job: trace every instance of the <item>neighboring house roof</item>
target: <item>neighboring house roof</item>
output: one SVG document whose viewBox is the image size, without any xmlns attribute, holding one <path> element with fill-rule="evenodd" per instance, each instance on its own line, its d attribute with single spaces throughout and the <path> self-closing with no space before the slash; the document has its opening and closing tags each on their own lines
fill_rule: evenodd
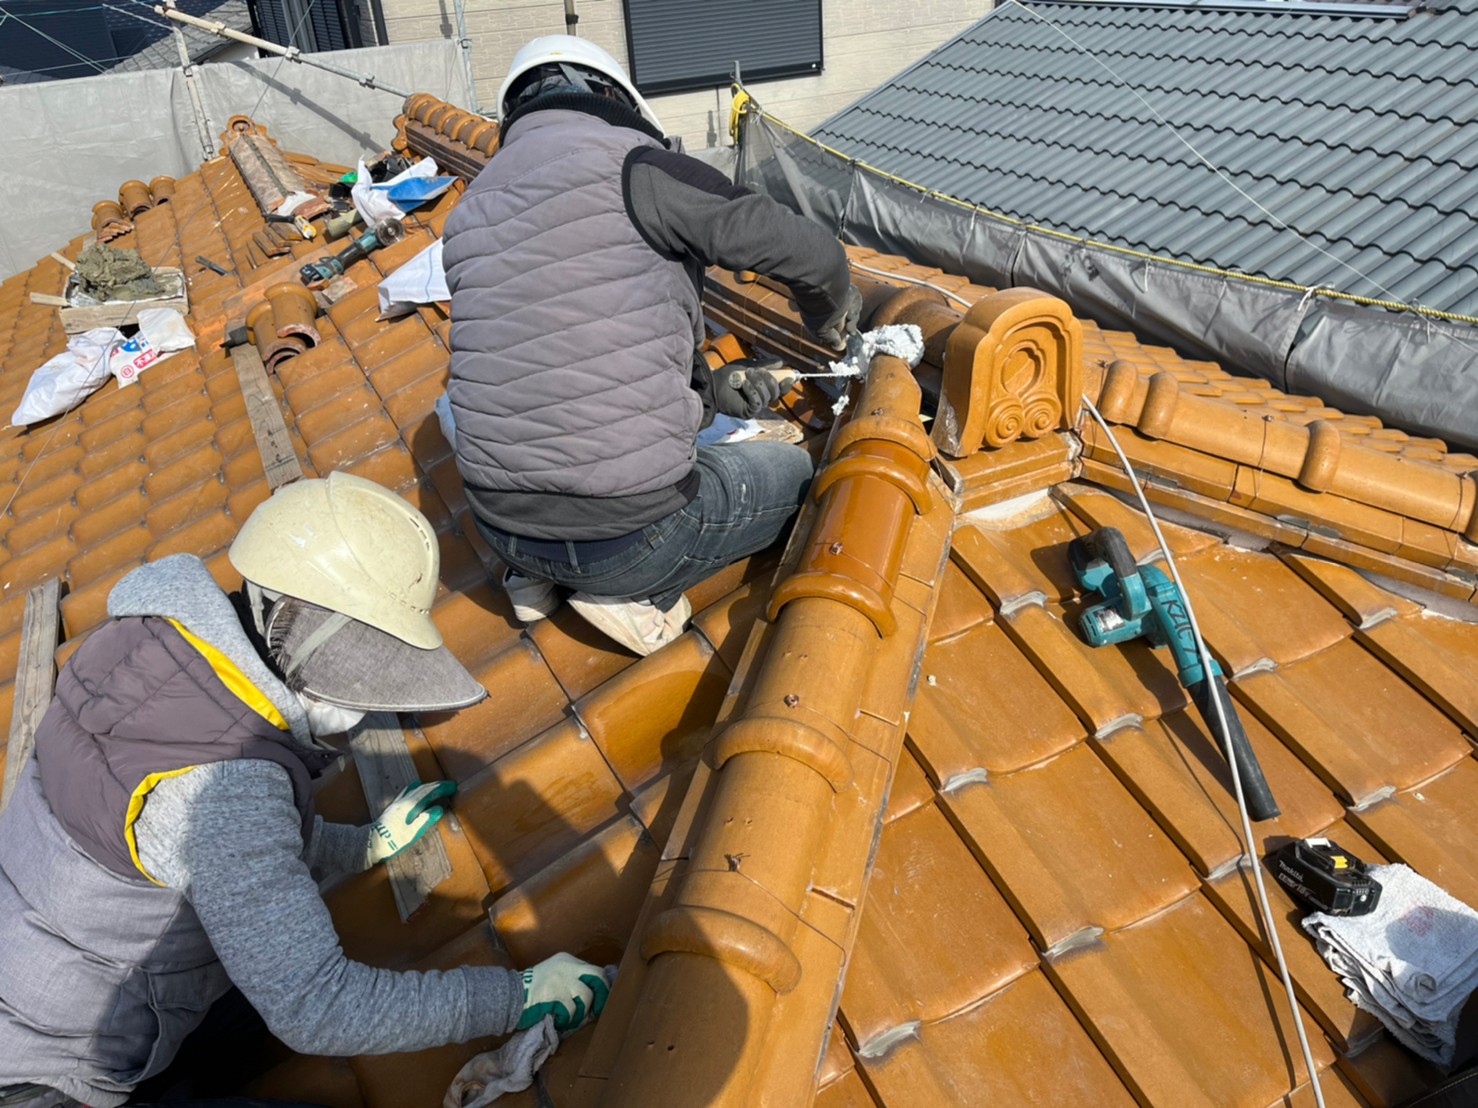
<svg viewBox="0 0 1478 1108">
<path fill-rule="evenodd" d="M 146 8 L 126 5 L 121 7 L 108 7 L 105 13 L 120 60 L 110 68 L 116 71 L 133 71 L 180 66 L 179 50 L 171 27 L 163 17 Z M 247 0 L 179 0 L 177 7 L 186 13 L 225 24 L 228 29 L 249 33 L 253 27 Z M 231 45 L 230 40 L 191 26 L 181 25 L 190 59 L 199 62 Z"/>
<path fill-rule="evenodd" d="M 1478 2 L 1438 2 L 1398 18 L 1309 4 L 1125 4 L 1045 0 L 1026 6 L 1004 0 L 987 17 L 812 131 L 814 136 L 850 156 L 922 186 L 1045 227 L 1178 260 L 1478 316 L 1478 115 Z M 1225 173 L 1228 184 L 1187 145 Z M 1301 243 L 1281 220 L 1314 244 Z"/>
<path fill-rule="evenodd" d="M 317 318 L 318 345 L 274 361 L 274 391 L 306 471 L 349 470 L 394 488 L 426 512 L 441 542 L 442 586 L 433 614 L 450 648 L 489 689 L 488 701 L 460 713 L 401 718 L 421 779 L 458 779 L 454 817 L 437 825 L 453 874 L 402 924 L 383 867 L 340 883 L 326 896 L 349 955 L 387 968 L 530 963 L 561 949 L 622 966 L 603 1019 L 566 1040 L 532 1089 L 503 1101 L 514 1108 L 594 1103 L 944 1104 L 962 1101 L 1265 1105 L 1309 1100 L 1287 1010 L 1251 908 L 1225 768 L 1163 654 L 1141 642 L 1092 650 L 1079 639 L 1066 542 L 1102 524 L 1121 527 L 1138 559 L 1154 558 L 1146 518 L 1112 492 L 1125 482 L 1104 440 L 1079 417 L 1079 390 L 1099 405 L 1170 517 L 1165 530 L 1283 813 L 1259 837 L 1326 833 L 1367 860 L 1403 860 L 1465 901 L 1478 904 L 1478 826 L 1471 818 L 1478 726 L 1477 459 L 1081 321 L 1050 297 L 993 291 L 898 258 L 851 251 L 870 314 L 918 321 L 928 342 L 917 375 L 883 358 L 833 433 L 830 399 L 804 392 L 786 401 L 824 461 L 789 548 L 726 569 L 692 591 L 693 629 L 643 660 L 616 649 L 566 609 L 526 629 L 515 624 L 432 406 L 447 386 L 450 320 L 443 304 L 381 321 L 375 284 L 440 234 L 460 187 L 408 221 L 407 239 L 349 267 L 350 290 Z M 144 559 L 197 553 L 227 587 L 240 583 L 224 551 L 269 484 L 223 331 L 295 276 L 317 247 L 264 222 L 249 179 L 225 156 L 149 196 L 118 244 L 186 270 L 197 346 L 149 369 L 127 390 L 109 384 L 50 426 L 0 432 L 0 464 L 14 495 L 0 522 L 0 671 L 15 668 L 28 586 L 63 575 L 61 662 L 104 620 L 111 586 Z M 1436 1080 L 1346 999 L 1273 886 L 1275 909 L 1330 1104 L 1385 1105 Z M 353 1108 L 436 1104 L 481 1041 L 416 1054 L 336 1059 L 267 1054 L 251 1094 Z M 34 367 L 66 344 L 56 313 L 27 295 L 59 291 L 65 269 L 51 258 L 0 286 L 0 405 L 14 405 Z M 738 338 L 809 368 L 825 361 L 782 291 L 711 271 L 709 316 Z M 475 174 L 497 142 L 484 121 L 423 96 L 410 104 L 396 144 Z M 370 814 L 352 765 L 319 794 L 325 817 L 365 823 Z M 933 441 L 954 446 L 932 461 L 920 394 L 952 400 Z M 285 163 L 317 188 L 345 168 L 290 154 Z M 15 694 L 0 684 L 0 720 Z"/>
</svg>

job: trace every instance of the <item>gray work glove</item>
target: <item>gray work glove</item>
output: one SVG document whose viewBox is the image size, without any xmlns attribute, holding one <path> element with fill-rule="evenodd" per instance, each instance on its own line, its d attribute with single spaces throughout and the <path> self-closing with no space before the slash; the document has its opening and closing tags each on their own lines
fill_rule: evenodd
<svg viewBox="0 0 1478 1108">
<path fill-rule="evenodd" d="M 783 360 L 772 357 L 758 357 L 729 362 L 714 372 L 714 405 L 717 411 L 735 418 L 753 419 L 780 398 L 794 384 L 794 374 L 777 380 L 776 372 L 784 369 Z"/>
<path fill-rule="evenodd" d="M 858 331 L 862 312 L 862 297 L 855 285 L 850 284 L 842 299 L 842 304 L 829 315 L 820 317 L 802 311 L 801 316 L 803 324 L 819 341 L 838 351 L 846 350 L 847 336 Z"/>
</svg>

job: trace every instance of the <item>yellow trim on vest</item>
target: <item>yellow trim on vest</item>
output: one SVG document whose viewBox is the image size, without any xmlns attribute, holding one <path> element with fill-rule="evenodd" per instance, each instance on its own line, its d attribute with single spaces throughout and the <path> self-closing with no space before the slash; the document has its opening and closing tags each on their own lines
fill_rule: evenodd
<svg viewBox="0 0 1478 1108">
<path fill-rule="evenodd" d="M 149 793 L 163 780 L 183 775 L 198 767 L 191 765 L 179 769 L 150 774 L 143 779 L 133 792 L 125 816 L 124 835 L 132 861 L 141 874 L 154 884 L 163 887 L 163 883 L 154 878 L 144 867 L 138 853 L 135 829 L 135 824 L 142 811 Z"/>
<path fill-rule="evenodd" d="M 291 726 L 264 693 L 227 657 L 216 648 L 191 633 L 176 619 L 167 620 L 209 663 L 217 676 L 230 692 L 273 726 L 286 732 Z"/>
</svg>

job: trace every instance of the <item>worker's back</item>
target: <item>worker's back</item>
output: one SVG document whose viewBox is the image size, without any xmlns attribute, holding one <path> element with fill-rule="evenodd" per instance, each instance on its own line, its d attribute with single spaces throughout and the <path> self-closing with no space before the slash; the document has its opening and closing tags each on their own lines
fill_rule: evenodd
<svg viewBox="0 0 1478 1108">
<path fill-rule="evenodd" d="M 702 332 L 696 271 L 651 249 L 627 213 L 621 171 L 631 150 L 662 145 L 648 134 L 578 110 L 547 109 L 529 112 L 514 122 L 499 153 L 468 191 L 447 223 L 444 255 L 453 312 L 450 400 L 456 417 L 458 464 L 478 503 L 484 518 L 521 535 L 562 538 L 601 538 L 624 533 L 678 509 L 688 500 L 673 488 L 690 472 L 703 405 L 691 386 L 693 354 Z"/>
</svg>

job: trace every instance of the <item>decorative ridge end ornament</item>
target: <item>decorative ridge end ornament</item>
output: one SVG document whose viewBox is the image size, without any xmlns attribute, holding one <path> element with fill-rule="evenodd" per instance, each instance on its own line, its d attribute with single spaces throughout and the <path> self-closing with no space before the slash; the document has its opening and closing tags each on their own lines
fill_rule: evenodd
<svg viewBox="0 0 1478 1108">
<path fill-rule="evenodd" d="M 1066 302 L 1034 288 L 1017 288 L 997 292 L 978 301 L 955 328 L 946 347 L 940 412 L 933 431 L 934 444 L 945 454 L 960 459 L 987 447 L 996 449 L 1021 439 L 1034 439 L 1074 426 L 1079 413 L 1082 382 L 1082 330 Z"/>
</svg>

